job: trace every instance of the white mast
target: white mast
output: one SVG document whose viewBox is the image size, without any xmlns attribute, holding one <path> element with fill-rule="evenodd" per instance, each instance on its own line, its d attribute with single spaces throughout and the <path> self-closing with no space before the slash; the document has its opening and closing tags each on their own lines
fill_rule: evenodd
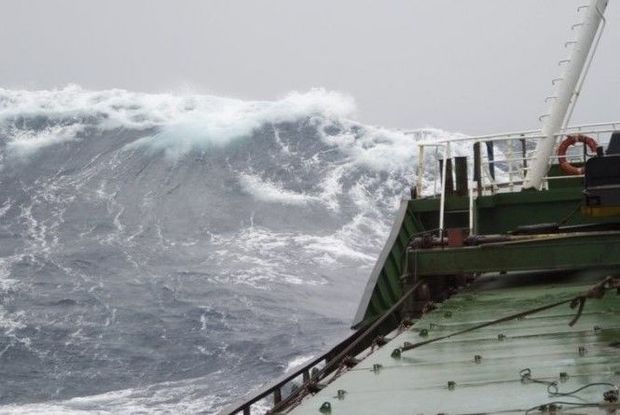
<svg viewBox="0 0 620 415">
<path fill-rule="evenodd" d="M 545 137 L 537 145 L 535 154 L 525 179 L 523 189 L 540 189 L 544 178 L 547 173 L 556 140 L 556 134 L 566 125 L 570 116 L 569 109 L 575 102 L 578 96 L 581 83 L 585 74 L 584 68 L 589 64 L 588 57 L 597 33 L 604 19 L 603 15 L 609 0 L 591 0 L 585 11 L 585 15 L 582 22 L 574 27 L 579 26 L 579 32 L 567 59 L 560 62 L 564 68 L 563 72 L 560 77 L 554 81 L 555 90 L 550 102 L 548 114 L 544 115 L 541 132 Z"/>
</svg>

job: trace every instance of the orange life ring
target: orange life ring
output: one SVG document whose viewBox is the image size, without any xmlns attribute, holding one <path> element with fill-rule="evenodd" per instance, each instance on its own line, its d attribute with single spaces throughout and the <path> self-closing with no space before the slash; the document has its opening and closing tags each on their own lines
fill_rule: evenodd
<svg viewBox="0 0 620 415">
<path fill-rule="evenodd" d="M 584 167 L 576 167 L 569 163 L 566 158 L 566 154 L 568 147 L 577 143 L 578 142 L 584 143 L 592 152 L 596 152 L 598 144 L 593 138 L 579 134 L 567 136 L 561 143 L 558 148 L 557 152 L 560 168 L 566 173 L 570 175 L 580 175 L 584 174 Z"/>
</svg>

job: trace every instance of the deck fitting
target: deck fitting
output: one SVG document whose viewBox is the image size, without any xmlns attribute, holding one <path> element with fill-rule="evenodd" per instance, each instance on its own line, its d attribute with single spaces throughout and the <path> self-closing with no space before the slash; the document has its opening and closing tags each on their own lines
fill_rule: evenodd
<svg viewBox="0 0 620 415">
<path fill-rule="evenodd" d="M 604 401 L 611 403 L 614 403 L 618 401 L 619 397 L 619 392 L 617 389 L 613 389 L 608 391 L 603 394 Z"/>
<path fill-rule="evenodd" d="M 331 403 L 327 401 L 326 401 L 320 406 L 319 411 L 322 413 L 327 414 L 331 413 Z"/>
<path fill-rule="evenodd" d="M 341 400 L 344 399 L 346 392 L 346 391 L 342 389 L 338 389 L 340 390 L 337 390 L 337 398 Z"/>
<path fill-rule="evenodd" d="M 499 333 L 497 337 L 499 341 L 503 341 L 506 337 L 503 333 Z"/>
<path fill-rule="evenodd" d="M 399 359 L 401 356 L 401 350 L 399 348 L 392 350 L 391 356 L 392 358 Z"/>
<path fill-rule="evenodd" d="M 567 372 L 561 372 L 560 371 L 559 378 L 561 382 L 566 382 L 568 380 L 569 376 Z"/>
<path fill-rule="evenodd" d="M 351 356 L 346 356 L 343 360 L 342 362 L 346 367 L 351 368 L 357 365 L 360 361 L 360 360 L 355 358 Z"/>
<path fill-rule="evenodd" d="M 477 363 L 481 363 L 482 357 L 481 355 L 475 355 L 474 358 L 474 362 Z"/>
<path fill-rule="evenodd" d="M 444 318 L 450 318 L 452 317 L 452 313 L 451 311 L 447 311 L 445 312 L 444 313 Z"/>
<path fill-rule="evenodd" d="M 373 363 L 372 371 L 376 373 L 377 373 L 381 370 L 383 366 L 381 364 L 375 363 L 374 365 Z"/>
<path fill-rule="evenodd" d="M 452 381 L 449 381 L 447 385 L 448 385 L 448 389 L 450 390 L 454 390 L 456 386 L 456 382 Z"/>
<path fill-rule="evenodd" d="M 379 347 L 381 347 L 387 344 L 388 340 L 383 336 L 378 336 L 374 339 L 374 343 Z"/>
<path fill-rule="evenodd" d="M 581 356 L 585 356 L 586 352 L 587 354 L 587 349 L 583 346 L 579 346 L 578 351 L 579 355 Z"/>
<path fill-rule="evenodd" d="M 412 326 L 413 325 L 413 321 L 411 318 L 407 317 L 408 318 L 405 318 L 401 321 L 400 326 L 404 328 L 408 328 Z"/>
<path fill-rule="evenodd" d="M 315 381 L 316 382 L 310 382 L 306 387 L 307 391 L 311 393 L 311 394 L 315 394 L 319 392 L 323 389 L 324 389 L 326 385 L 324 384 L 319 383 Z"/>
<path fill-rule="evenodd" d="M 419 335 L 422 337 L 427 337 L 428 335 L 428 330 L 426 329 L 421 329 Z"/>
</svg>

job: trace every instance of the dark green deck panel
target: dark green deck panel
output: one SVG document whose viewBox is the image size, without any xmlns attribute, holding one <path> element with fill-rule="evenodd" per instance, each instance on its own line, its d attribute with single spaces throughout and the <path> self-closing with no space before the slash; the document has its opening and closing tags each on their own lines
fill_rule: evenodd
<svg viewBox="0 0 620 415">
<path fill-rule="evenodd" d="M 400 414 L 422 414 L 523 413 L 526 409 L 555 400 L 574 402 L 600 402 L 607 387 L 595 387 L 582 391 L 575 397 L 550 398 L 545 385 L 536 383 L 522 384 L 519 375 L 521 369 L 530 368 L 533 377 L 558 382 L 559 391 L 570 391 L 592 382 L 620 383 L 620 297 L 609 291 L 602 300 L 588 300 L 581 318 L 573 328 L 567 325 L 575 313 L 566 305 L 518 320 L 489 327 L 404 352 L 399 360 L 390 357 L 391 351 L 405 342 L 417 342 L 423 339 L 419 334 L 420 329 L 429 329 L 429 338 L 437 337 L 493 319 L 572 297 L 583 292 L 600 280 L 600 276 L 543 274 L 526 276 L 481 278 L 469 288 L 456 295 L 358 364 L 355 368 L 341 375 L 315 396 L 306 399 L 291 414 L 320 414 L 319 407 L 326 401 L 331 402 L 331 415 Z M 604 410 L 590 408 L 570 412 L 604 414 Z M 344 399 L 336 399 L 338 389 L 346 391 Z M 569 374 L 568 381 L 560 382 L 560 372 Z M 449 381 L 457 382 L 454 391 L 447 388 Z M 481 364 L 474 363 L 474 355 L 482 355 Z M 372 369 L 376 363 L 383 367 L 375 373 Z M 577 351 L 581 345 L 586 351 L 583 356 Z M 502 341 L 498 340 L 499 333 L 507 337 Z"/>
<path fill-rule="evenodd" d="M 579 211 L 575 212 L 576 208 L 580 206 L 583 196 L 581 187 L 563 187 L 544 191 L 501 193 L 481 197 L 476 200 L 476 216 L 478 220 L 478 234 L 502 233 L 513 230 L 518 226 L 554 222 L 560 222 L 567 218 L 566 224 L 574 225 L 598 222 L 582 215 Z M 469 201 L 467 197 L 447 197 L 446 202 L 446 227 L 468 227 L 468 212 Z M 423 226 L 427 229 L 438 228 L 440 203 L 438 198 L 411 200 L 411 210 L 423 219 Z"/>
</svg>

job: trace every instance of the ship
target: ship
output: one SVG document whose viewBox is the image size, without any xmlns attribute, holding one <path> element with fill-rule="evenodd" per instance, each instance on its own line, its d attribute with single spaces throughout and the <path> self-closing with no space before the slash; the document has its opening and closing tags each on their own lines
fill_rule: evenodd
<svg viewBox="0 0 620 415">
<path fill-rule="evenodd" d="M 221 414 L 254 414 L 266 410 L 270 414 L 527 414 L 546 413 L 612 414 L 619 410 L 618 393 L 620 374 L 620 121 L 574 125 L 569 122 L 605 25 L 606 0 L 593 0 L 578 10 L 580 21 L 574 25 L 575 39 L 567 43 L 570 55 L 560 63 L 562 75 L 553 81 L 554 93 L 546 99 L 549 111 L 541 117 L 541 128 L 536 130 L 418 142 L 418 167 L 415 182 L 401 203 L 392 229 L 370 276 L 352 325 L 353 333 L 330 350 L 259 391 L 227 407 Z"/>
</svg>

